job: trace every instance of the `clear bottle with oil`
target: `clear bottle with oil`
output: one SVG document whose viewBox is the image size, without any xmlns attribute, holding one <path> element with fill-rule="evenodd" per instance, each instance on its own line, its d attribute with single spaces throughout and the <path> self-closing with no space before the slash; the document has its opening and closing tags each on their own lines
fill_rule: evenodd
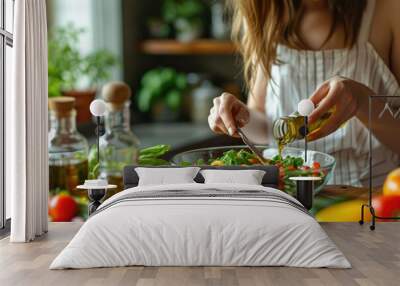
<svg viewBox="0 0 400 286">
<path fill-rule="evenodd" d="M 75 196 L 86 196 L 86 193 L 76 189 L 76 186 L 82 184 L 87 177 L 88 173 L 88 141 L 76 130 L 76 112 L 74 108 L 75 99 L 71 97 L 58 97 L 49 99 L 49 108 L 50 128 L 48 136 L 49 162 L 49 184 L 50 190 L 65 190 Z"/>
<path fill-rule="evenodd" d="M 107 192 L 107 198 L 120 191 L 123 190 L 123 179 L 122 181 L 123 168 L 127 165 L 137 164 L 139 149 L 139 142 L 137 138 L 131 130 L 130 125 L 130 104 L 131 90 L 126 84 L 119 82 L 113 82 L 104 86 L 102 92 L 102 96 L 107 105 L 107 111 L 105 117 L 105 126 L 106 132 L 100 139 L 100 178 L 107 179 L 108 183 L 117 185 L 117 188 Z"/>
<path fill-rule="evenodd" d="M 326 113 L 320 118 L 311 124 L 309 124 L 306 128 L 305 123 L 305 118 L 296 111 L 290 115 L 282 117 L 276 120 L 273 125 L 272 133 L 277 143 L 278 147 L 279 154 L 281 154 L 284 147 L 285 146 L 297 140 L 304 139 L 306 134 L 308 134 L 322 127 L 333 113 L 333 110 L 331 110 Z"/>
</svg>

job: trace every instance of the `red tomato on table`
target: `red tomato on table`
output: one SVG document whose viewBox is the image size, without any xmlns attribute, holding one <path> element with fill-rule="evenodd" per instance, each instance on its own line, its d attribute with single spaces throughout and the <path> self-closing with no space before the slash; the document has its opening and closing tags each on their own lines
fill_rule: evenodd
<svg viewBox="0 0 400 286">
<path fill-rule="evenodd" d="M 393 217 L 400 216 L 400 196 L 396 195 L 392 195 L 388 196 L 380 196 L 373 198 L 372 204 L 375 210 L 375 214 L 378 216 L 383 217 Z"/>
<path fill-rule="evenodd" d="M 55 196 L 50 200 L 49 207 L 49 213 L 52 218 L 52 221 L 57 222 L 66 222 L 70 221 L 74 218 L 77 213 L 78 209 L 77 203 L 73 197 L 67 194 L 60 194 Z"/>
</svg>

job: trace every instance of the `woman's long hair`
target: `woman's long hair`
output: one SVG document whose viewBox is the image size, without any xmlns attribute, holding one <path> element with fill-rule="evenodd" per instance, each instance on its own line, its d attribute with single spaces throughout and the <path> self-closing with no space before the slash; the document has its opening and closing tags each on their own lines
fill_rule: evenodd
<svg viewBox="0 0 400 286">
<path fill-rule="evenodd" d="M 298 28 L 303 15 L 303 8 L 301 0 L 229 0 L 228 3 L 233 12 L 232 35 L 233 39 L 237 44 L 243 58 L 244 66 L 244 77 L 248 88 L 251 90 L 257 68 L 260 64 L 267 78 L 271 78 L 271 65 L 277 62 L 276 48 L 279 43 L 283 43 L 294 48 L 307 49 L 307 45 L 302 41 L 298 35 L 297 26 Z M 325 41 L 325 45 L 336 29 L 338 25 L 342 25 L 345 32 L 345 42 L 347 47 L 351 47 L 356 42 L 363 14 L 366 4 L 366 0 L 326 0 L 328 4 L 333 20 L 329 35 Z M 285 16 L 285 9 L 289 9 L 288 10 Z"/>
</svg>

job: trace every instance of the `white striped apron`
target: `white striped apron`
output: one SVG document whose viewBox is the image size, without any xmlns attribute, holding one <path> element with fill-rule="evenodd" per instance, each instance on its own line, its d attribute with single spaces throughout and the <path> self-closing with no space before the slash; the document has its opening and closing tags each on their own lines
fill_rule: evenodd
<svg viewBox="0 0 400 286">
<path fill-rule="evenodd" d="M 269 123 L 282 116 L 290 114 L 297 110 L 297 105 L 300 100 L 307 98 L 315 91 L 320 84 L 336 75 L 352 79 L 367 86 L 379 95 L 393 95 L 400 96 L 400 89 L 399 84 L 394 76 L 368 39 L 376 0 L 369 0 L 363 16 L 362 25 L 357 43 L 351 49 L 338 49 L 315 51 L 296 50 L 280 44 L 277 51 L 278 58 L 283 64 L 273 65 L 271 71 L 271 78 L 267 87 L 266 104 L 266 114 Z M 368 130 L 358 119 L 354 117 L 332 134 L 324 138 L 309 143 L 309 149 L 328 153 L 334 156 L 337 162 L 335 173 L 330 183 L 357 186 L 366 185 L 369 177 L 368 166 L 368 153 L 369 149 L 368 140 Z M 388 172 L 399 165 L 399 157 L 373 137 L 373 185 L 380 186 Z M 299 141 L 289 145 L 293 147 L 303 147 L 305 142 Z"/>
</svg>

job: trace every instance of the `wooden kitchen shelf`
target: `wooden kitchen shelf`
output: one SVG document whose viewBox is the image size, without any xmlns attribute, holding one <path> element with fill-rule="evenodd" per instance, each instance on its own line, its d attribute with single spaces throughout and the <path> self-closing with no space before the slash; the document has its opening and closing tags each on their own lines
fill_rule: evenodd
<svg viewBox="0 0 400 286">
<path fill-rule="evenodd" d="M 200 39 L 191 42 L 185 43 L 180 42 L 175 40 L 147 40 L 141 43 L 140 47 L 140 51 L 145 54 L 162 55 L 206 55 L 217 54 L 230 55 L 235 53 L 236 49 L 233 43 L 229 41 L 225 41 L 205 39 Z"/>
</svg>

